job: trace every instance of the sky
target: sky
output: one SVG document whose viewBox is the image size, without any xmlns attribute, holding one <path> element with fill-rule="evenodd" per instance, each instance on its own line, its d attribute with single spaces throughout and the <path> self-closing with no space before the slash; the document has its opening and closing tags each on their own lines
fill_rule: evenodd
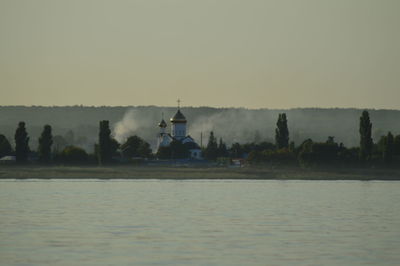
<svg viewBox="0 0 400 266">
<path fill-rule="evenodd" d="M 179 97 L 183 106 L 241 107 L 250 108 L 341 107 L 400 109 L 400 1 L 396 0 L 170 0 L 0 0 L 0 105 L 108 105 L 112 106 L 145 105 L 176 106 Z"/>
</svg>

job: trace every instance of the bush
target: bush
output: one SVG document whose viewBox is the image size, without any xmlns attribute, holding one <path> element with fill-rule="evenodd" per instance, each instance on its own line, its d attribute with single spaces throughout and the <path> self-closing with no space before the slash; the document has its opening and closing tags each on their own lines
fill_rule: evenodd
<svg viewBox="0 0 400 266">
<path fill-rule="evenodd" d="M 88 163 L 89 156 L 88 155 L 85 150 L 79 147 L 73 146 L 67 146 L 61 153 L 58 157 L 59 161 L 63 163 L 72 164 L 83 164 Z"/>
<path fill-rule="evenodd" d="M 251 164 L 264 164 L 285 165 L 292 165 L 296 164 L 296 157 L 295 153 L 291 151 L 287 148 L 281 148 L 283 149 L 274 150 L 254 151 L 250 152 L 249 157 L 248 155 L 247 161 Z"/>
<path fill-rule="evenodd" d="M 12 151 L 12 149 L 11 145 L 5 136 L 0 134 L 0 158 L 7 155 L 11 155 Z"/>
</svg>

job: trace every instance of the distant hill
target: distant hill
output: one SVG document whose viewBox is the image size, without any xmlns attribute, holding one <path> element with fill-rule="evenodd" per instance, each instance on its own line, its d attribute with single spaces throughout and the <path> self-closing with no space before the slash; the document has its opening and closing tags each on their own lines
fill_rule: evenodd
<svg viewBox="0 0 400 266">
<path fill-rule="evenodd" d="M 332 108 L 327 109 L 319 108 L 300 108 L 284 110 L 270 109 L 221 108 L 201 107 L 184 107 L 180 108 L 188 121 L 188 133 L 200 143 L 200 136 L 203 131 L 203 145 L 207 142 L 209 132 L 213 130 L 218 138 L 222 137 L 229 145 L 233 142 L 274 141 L 274 133 L 277 118 L 279 113 L 283 112 L 287 114 L 291 140 L 298 144 L 308 138 L 318 141 L 324 141 L 329 136 L 334 136 L 337 142 L 342 142 L 347 146 L 357 146 L 359 141 L 358 130 L 359 118 L 362 110 L 350 108 L 346 109 Z M 98 136 L 98 125 L 100 120 L 109 120 L 114 129 L 115 136 L 121 141 L 126 137 L 133 134 L 137 134 L 155 146 L 158 129 L 157 125 L 161 118 L 163 112 L 167 121 L 176 112 L 176 108 L 170 107 L 145 106 L 119 107 L 88 107 L 84 106 L 48 107 L 0 106 L 0 134 L 4 134 L 12 143 L 15 130 L 19 121 L 25 121 L 31 140 L 30 145 L 33 149 L 37 149 L 37 139 L 45 124 L 50 124 L 53 128 L 53 134 L 62 136 L 71 143 L 85 147 L 88 151 L 92 151 Z M 400 134 L 400 110 L 369 110 L 372 123 L 374 140 L 390 131 L 395 134 Z"/>
</svg>

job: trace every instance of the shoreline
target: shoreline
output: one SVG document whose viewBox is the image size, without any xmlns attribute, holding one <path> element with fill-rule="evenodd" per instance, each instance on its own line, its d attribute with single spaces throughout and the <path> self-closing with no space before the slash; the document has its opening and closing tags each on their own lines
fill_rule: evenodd
<svg viewBox="0 0 400 266">
<path fill-rule="evenodd" d="M 247 167 L 239 168 L 215 167 L 160 167 L 138 166 L 112 166 L 108 167 L 90 166 L 0 166 L 0 179 L 88 179 L 101 179 L 105 180 L 116 179 L 136 179 L 179 180 L 286 180 L 350 180 L 371 181 L 375 180 L 396 181 L 400 181 L 400 168 L 378 169 L 352 168 L 334 169 L 310 169 L 296 168 Z"/>
</svg>

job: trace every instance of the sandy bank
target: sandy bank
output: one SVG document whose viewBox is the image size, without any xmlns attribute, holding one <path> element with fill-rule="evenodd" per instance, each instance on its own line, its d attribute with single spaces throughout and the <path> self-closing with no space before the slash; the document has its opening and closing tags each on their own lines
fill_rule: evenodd
<svg viewBox="0 0 400 266">
<path fill-rule="evenodd" d="M 304 180 L 400 180 L 400 169 L 340 169 L 318 170 L 295 168 L 282 169 L 280 168 L 253 168 L 249 167 L 239 168 L 201 168 L 179 167 L 133 167 L 129 166 L 101 167 L 89 167 L 57 166 L 48 167 L 30 166 L 0 166 L 0 179 L 26 179 L 30 178 L 41 179 L 111 179 L 255 179 Z"/>
</svg>

